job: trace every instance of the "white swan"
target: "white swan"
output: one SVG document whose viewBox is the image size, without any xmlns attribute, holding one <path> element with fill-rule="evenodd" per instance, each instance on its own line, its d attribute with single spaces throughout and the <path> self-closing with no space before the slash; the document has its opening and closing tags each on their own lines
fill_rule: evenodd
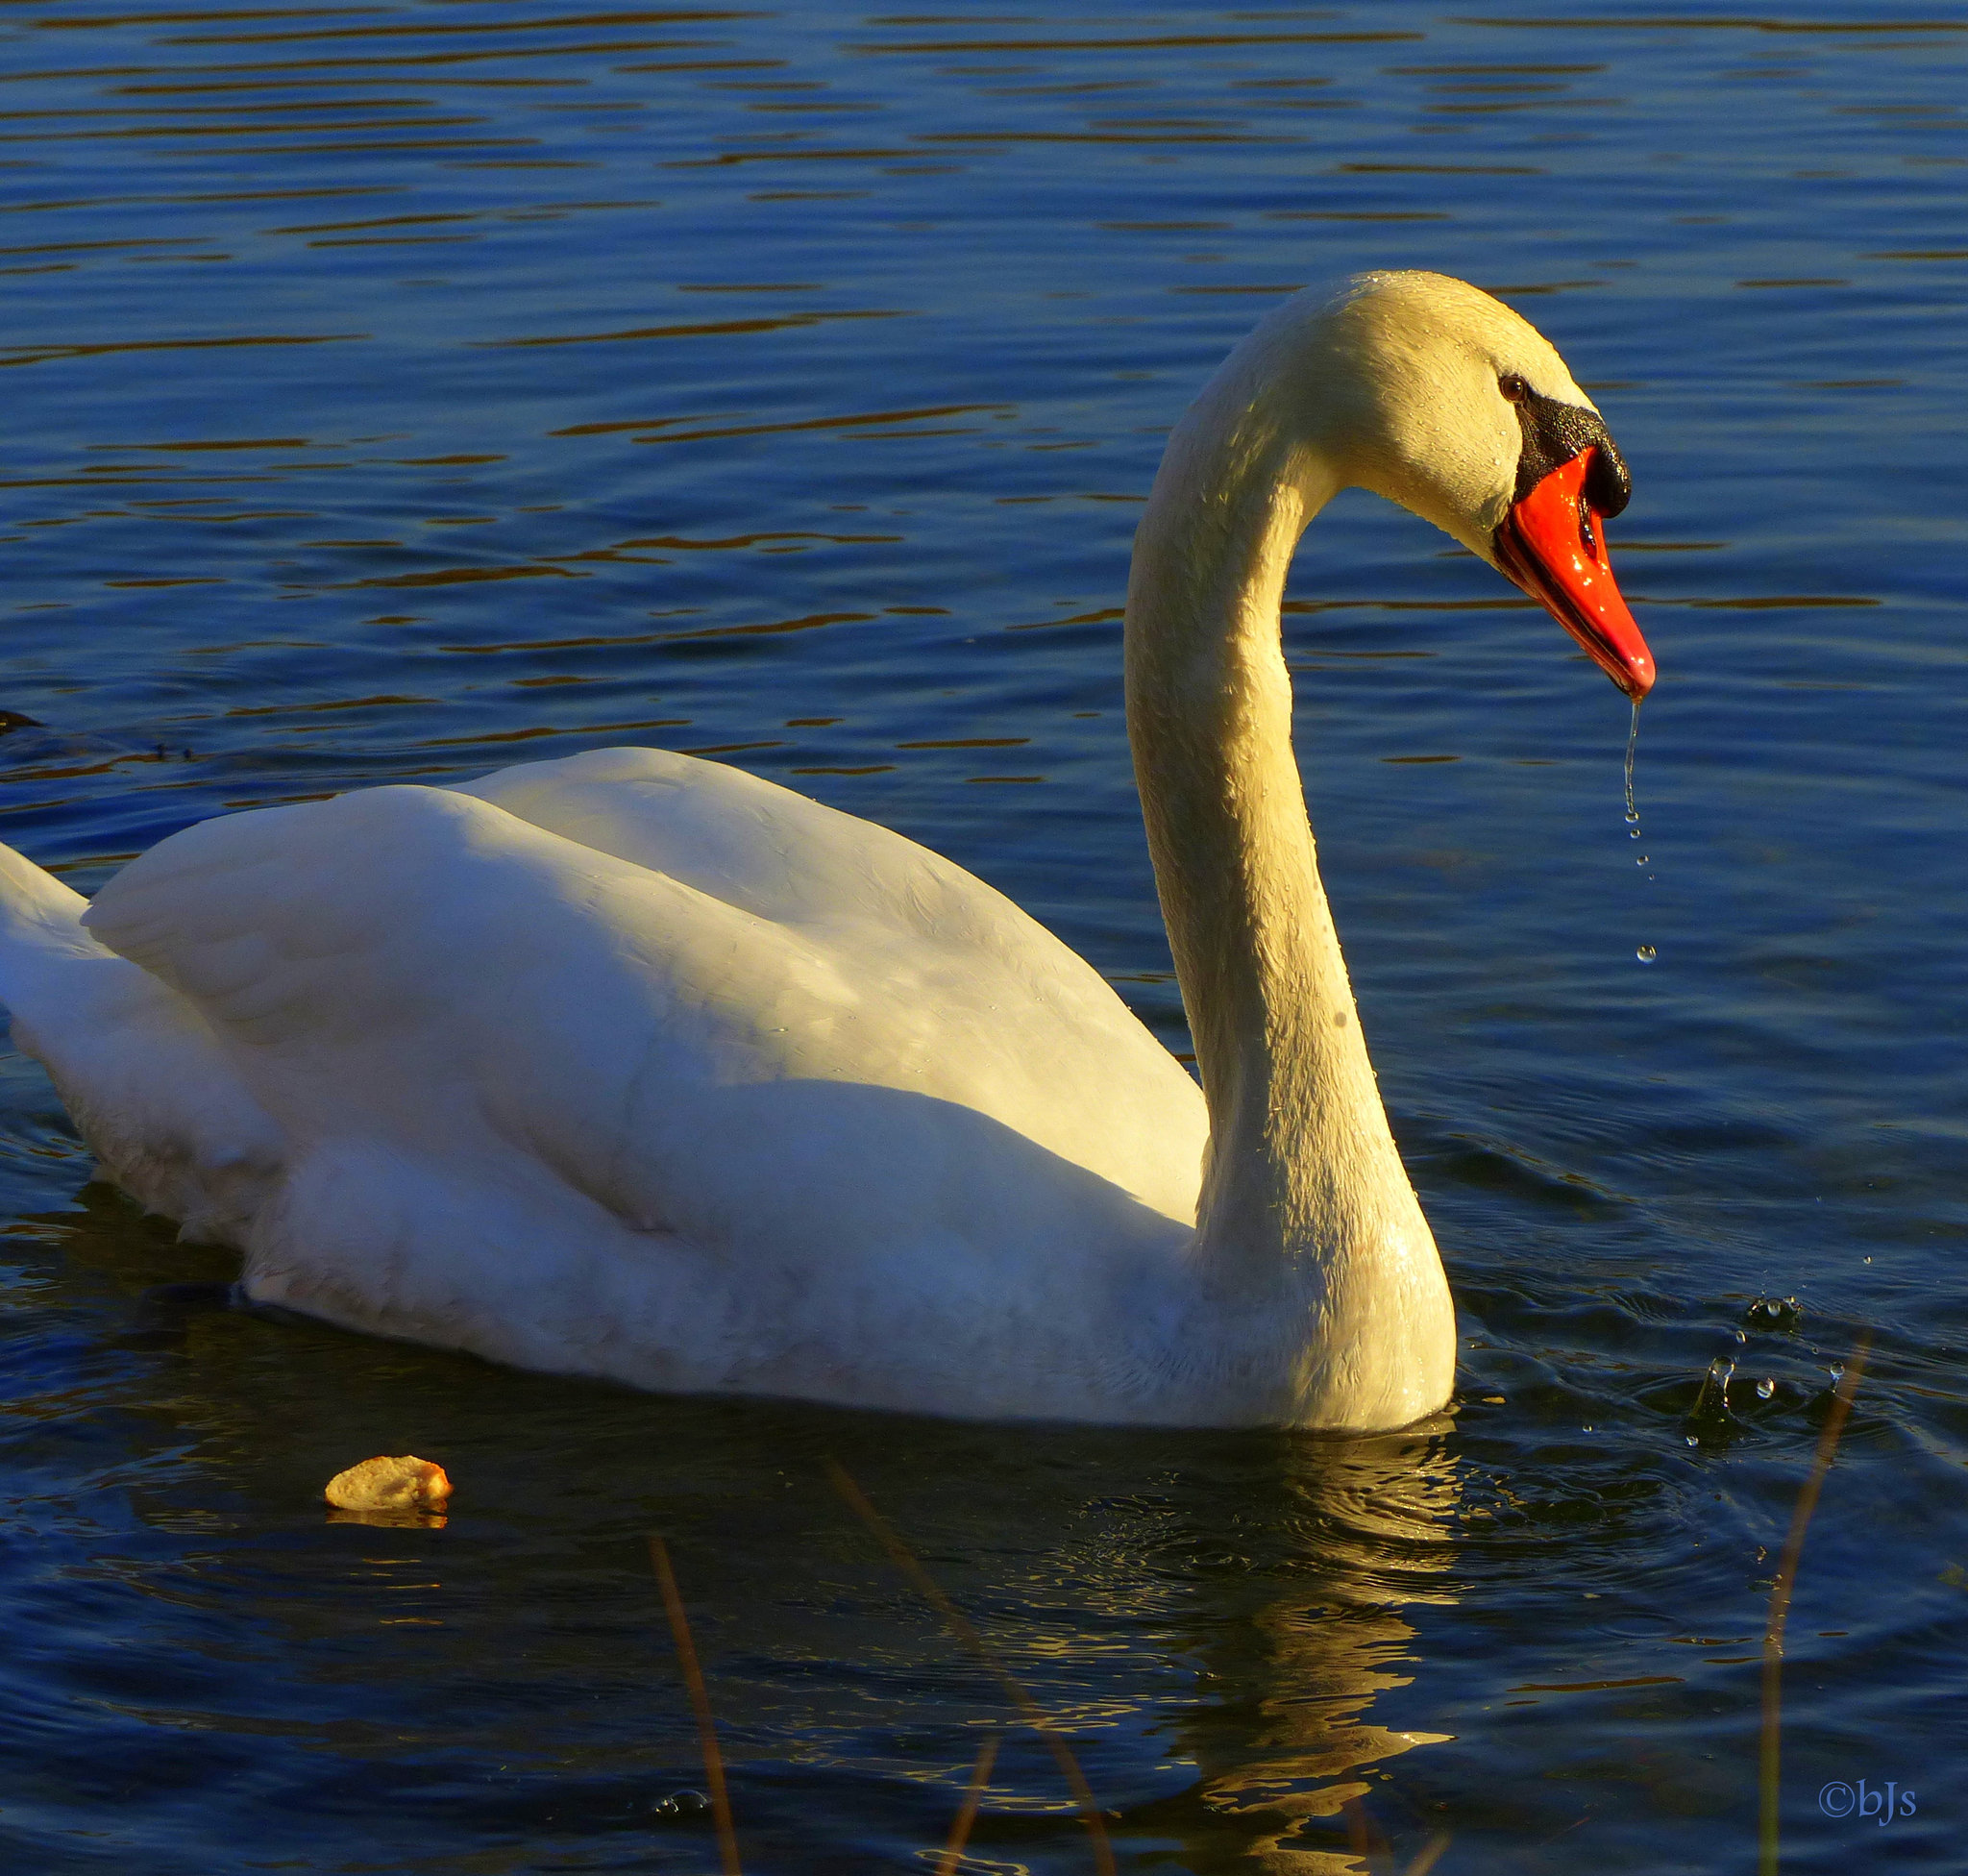
<svg viewBox="0 0 1968 1876">
<path fill-rule="evenodd" d="M 1417 511 L 1538 595 L 1630 695 L 1652 684 L 1652 661 L 1613 584 L 1591 515 L 1623 506 L 1626 474 L 1592 406 L 1533 328 L 1476 288 L 1432 274 L 1377 274 L 1285 304 L 1237 349 L 1173 434 L 1136 542 L 1125 626 L 1129 728 L 1163 906 L 1197 1048 L 1201 1093 L 1092 969 L 989 886 L 910 841 L 726 766 L 642 749 L 510 768 L 460 788 L 391 786 L 209 821 L 167 839 L 86 901 L 0 847 L 0 992 L 108 1174 L 191 1237 L 239 1248 L 246 1294 L 358 1328 L 652 1389 L 740 1392 L 977 1417 L 1388 1429 L 1440 1408 L 1454 1380 L 1454 1315 L 1439 1257 L 1389 1132 L 1319 877 L 1292 746 L 1278 608 L 1288 562 L 1308 521 L 1339 487 L 1362 484 Z"/>
</svg>

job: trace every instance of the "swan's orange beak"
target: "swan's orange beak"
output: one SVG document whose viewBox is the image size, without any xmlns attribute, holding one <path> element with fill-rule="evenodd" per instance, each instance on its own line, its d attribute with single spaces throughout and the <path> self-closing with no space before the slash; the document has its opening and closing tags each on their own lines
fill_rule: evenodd
<svg viewBox="0 0 1968 1876">
<path fill-rule="evenodd" d="M 1517 585 L 1539 601 L 1636 704 L 1652 689 L 1657 674 L 1653 657 L 1613 579 L 1604 541 L 1603 518 L 1586 501 L 1585 486 L 1594 452 L 1589 447 L 1547 473 L 1508 513 L 1493 536 L 1498 565 Z"/>
</svg>

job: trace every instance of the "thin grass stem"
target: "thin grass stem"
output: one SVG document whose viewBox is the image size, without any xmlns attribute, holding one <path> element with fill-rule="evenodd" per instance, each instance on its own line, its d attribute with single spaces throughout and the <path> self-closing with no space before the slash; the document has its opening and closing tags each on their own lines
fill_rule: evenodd
<svg viewBox="0 0 1968 1876">
<path fill-rule="evenodd" d="M 1812 1468 L 1799 1494 L 1772 1590 L 1762 1653 L 1759 1790 L 1759 1876 L 1779 1876 L 1781 1771 L 1781 1716 L 1783 1641 L 1805 1538 L 1861 1378 L 1872 1339 L 1869 1331 L 1862 1333 L 1840 1378 L 1818 1443 Z"/>
<path fill-rule="evenodd" d="M 992 1646 L 935 1582 L 838 1461 L 829 1456 L 823 1461 L 830 1481 L 846 1504 L 860 1518 L 900 1570 L 999 1682 L 1023 1719 L 1042 1737 L 1057 1762 L 1079 1807 L 1081 1818 L 1089 1832 L 1098 1876 L 1118 1876 L 1102 1815 L 1090 1787 L 1070 1748 L 1046 1713 L 1010 1672 Z"/>
<path fill-rule="evenodd" d="M 993 1734 L 986 1740 L 978 1756 L 961 1807 L 951 1828 L 938 1869 L 938 1876 L 955 1876 L 975 1819 L 1000 1742 L 998 1736 Z"/>
<path fill-rule="evenodd" d="M 663 1540 L 652 1533 L 648 1540 L 652 1559 L 665 1605 L 679 1664 L 696 1718 L 724 1876 L 742 1876 L 734 1826 L 707 1690 L 698 1659 L 676 1580 Z"/>
</svg>

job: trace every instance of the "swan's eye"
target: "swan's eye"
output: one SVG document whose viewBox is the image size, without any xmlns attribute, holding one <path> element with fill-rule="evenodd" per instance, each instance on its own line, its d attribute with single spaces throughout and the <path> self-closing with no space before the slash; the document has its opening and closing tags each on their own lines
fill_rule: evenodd
<svg viewBox="0 0 1968 1876">
<path fill-rule="evenodd" d="M 1530 387 L 1524 379 L 1514 374 L 1505 374 L 1498 379 L 1498 386 L 1500 393 L 1506 401 L 1514 405 L 1526 402 L 1531 395 Z"/>
</svg>

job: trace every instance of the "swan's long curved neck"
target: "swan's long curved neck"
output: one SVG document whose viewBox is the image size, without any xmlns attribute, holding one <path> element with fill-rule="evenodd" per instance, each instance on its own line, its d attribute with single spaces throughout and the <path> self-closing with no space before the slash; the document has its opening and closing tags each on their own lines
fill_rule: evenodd
<svg viewBox="0 0 1968 1876">
<path fill-rule="evenodd" d="M 1174 433 L 1138 536 L 1125 617 L 1128 728 L 1161 900 L 1196 1049 L 1213 1130 L 1198 1216 L 1196 1257 L 1202 1281 L 1222 1298 L 1292 1318 L 1299 1299 L 1312 1311 L 1304 1358 L 1292 1383 L 1301 1412 L 1325 1423 L 1391 1425 L 1439 1407 L 1453 1379 L 1454 1323 L 1440 1262 L 1390 1135 L 1322 884 L 1291 735 L 1292 691 L 1281 646 L 1280 602 L 1298 537 L 1341 481 L 1334 466 L 1267 415 L 1262 356 L 1241 369 L 1235 359 Z"/>
</svg>

